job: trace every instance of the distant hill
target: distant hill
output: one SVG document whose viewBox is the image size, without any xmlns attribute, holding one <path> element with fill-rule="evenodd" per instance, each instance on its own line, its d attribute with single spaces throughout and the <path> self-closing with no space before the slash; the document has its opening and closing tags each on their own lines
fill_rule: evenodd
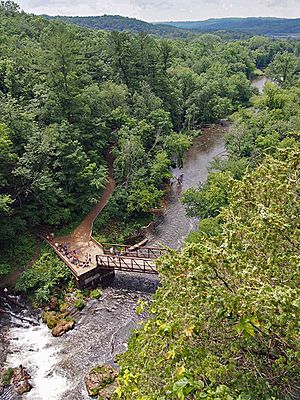
<svg viewBox="0 0 300 400">
<path fill-rule="evenodd" d="M 264 35 L 280 37 L 293 36 L 300 36 L 300 19 L 268 18 L 263 17 L 255 18 L 230 18 L 210 19 L 203 21 L 186 21 L 155 23 L 149 23 L 138 19 L 113 15 L 94 16 L 82 17 L 76 16 L 72 17 L 62 16 L 55 16 L 55 17 L 44 15 L 46 19 L 58 19 L 85 27 L 98 30 L 121 31 L 127 30 L 136 33 L 143 32 L 160 36 L 175 37 L 185 37 L 191 34 L 207 33 L 211 33 L 215 32 L 224 35 L 227 31 L 232 37 L 244 35 Z"/>
<path fill-rule="evenodd" d="M 59 16 L 51 17 L 53 16 L 44 15 L 45 18 L 50 19 L 59 19 L 69 23 L 80 25 L 80 26 L 98 30 L 121 31 L 127 30 L 136 33 L 143 32 L 151 34 L 155 34 L 161 36 L 186 36 L 192 33 L 192 31 L 175 27 L 170 25 L 154 24 L 133 18 L 119 16 L 117 15 L 90 16 L 86 17 L 81 17 L 77 16 L 71 17 L 63 16 Z"/>
<path fill-rule="evenodd" d="M 250 17 L 248 18 L 230 18 L 210 19 L 203 21 L 188 21 L 168 22 L 158 23 L 161 24 L 171 26 L 187 30 L 187 29 L 200 32 L 224 31 L 235 32 L 239 32 L 254 35 L 283 36 L 300 36 L 300 18 L 294 19 L 263 17 Z"/>
</svg>

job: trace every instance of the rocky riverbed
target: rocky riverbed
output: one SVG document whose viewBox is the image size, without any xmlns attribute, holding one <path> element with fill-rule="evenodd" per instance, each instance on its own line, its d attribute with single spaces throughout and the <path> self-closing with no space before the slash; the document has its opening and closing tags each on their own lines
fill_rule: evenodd
<svg viewBox="0 0 300 400">
<path fill-rule="evenodd" d="M 115 356 L 126 350 L 128 341 L 132 330 L 137 328 L 139 323 L 145 316 L 136 314 L 136 308 L 139 301 L 150 301 L 158 285 L 158 277 L 139 274 L 129 274 L 117 273 L 113 287 L 103 290 L 103 296 L 98 300 L 89 300 L 82 312 L 78 314 L 75 328 L 59 338 L 54 338 L 46 326 L 41 323 L 37 326 L 11 319 L 10 328 L 6 334 L 9 340 L 8 352 L 5 367 L 14 367 L 21 364 L 27 368 L 32 378 L 33 388 L 29 394 L 24 394 L 21 399 L 40 400 L 85 400 L 89 399 L 84 380 L 90 370 L 97 365 L 106 364 L 115 365 Z M 201 137 L 195 140 L 194 144 L 185 157 L 183 170 L 172 170 L 174 176 L 184 174 L 182 185 L 173 184 L 170 191 L 164 213 L 164 218 L 150 238 L 152 244 L 162 243 L 174 248 L 180 247 L 187 233 L 197 227 L 197 221 L 188 219 L 185 215 L 184 207 L 179 200 L 181 190 L 197 185 L 200 181 L 204 182 L 207 177 L 209 164 L 215 156 L 221 155 L 224 151 L 224 135 L 226 127 L 217 126 L 206 130 Z M 8 390 L 0 400 L 19 400 L 20 397 Z"/>
<path fill-rule="evenodd" d="M 119 273 L 116 278 L 114 286 L 103 290 L 103 296 L 98 300 L 89 300 L 83 310 L 78 314 L 75 328 L 60 338 L 53 338 L 46 325 L 40 323 L 38 327 L 15 320 L 6 335 L 9 342 L 8 351 L 5 367 L 14 367 L 22 364 L 28 371 L 32 377 L 33 388 L 31 392 L 20 397 L 9 388 L 0 398 L 4 400 L 17 400 L 21 398 L 33 400 L 85 400 L 89 398 L 84 382 L 85 377 L 91 369 L 97 365 L 106 364 L 114 365 L 115 356 L 126 349 L 131 330 L 136 328 L 144 316 L 136 314 L 136 308 L 139 301 L 149 301 L 158 284 L 157 277 L 134 274 L 127 275 Z"/>
</svg>

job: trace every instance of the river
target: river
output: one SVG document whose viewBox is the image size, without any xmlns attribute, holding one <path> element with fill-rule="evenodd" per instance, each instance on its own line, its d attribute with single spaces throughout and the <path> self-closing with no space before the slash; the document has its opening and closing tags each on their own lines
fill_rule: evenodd
<svg viewBox="0 0 300 400">
<path fill-rule="evenodd" d="M 259 93 L 263 93 L 263 91 L 264 87 L 267 82 L 271 82 L 273 81 L 269 78 L 265 76 L 263 76 L 257 78 L 252 81 L 252 86 L 257 88 L 259 91 Z"/>
<path fill-rule="evenodd" d="M 33 388 L 31 392 L 19 397 L 8 390 L 1 396 L 1 400 L 63 400 L 85 400 L 89 399 L 84 386 L 84 377 L 93 366 L 104 363 L 114 363 L 115 355 L 126 350 L 127 344 L 131 331 L 144 316 L 135 314 L 138 300 L 149 301 L 158 284 L 157 277 L 135 274 L 129 274 L 117 273 L 113 287 L 103 290 L 103 297 L 99 300 L 89 300 L 86 307 L 81 313 L 74 329 L 60 338 L 54 338 L 44 324 L 33 326 L 13 318 L 0 322 L 1 332 L 8 340 L 8 355 L 5 363 L 5 367 L 15 367 L 21 364 L 27 368 L 32 377 Z M 203 134 L 195 139 L 192 146 L 185 156 L 183 169 L 173 169 L 174 182 L 169 188 L 164 209 L 164 217 L 154 232 L 149 237 L 151 245 L 161 243 L 176 249 L 180 247 L 188 233 L 197 228 L 198 220 L 186 218 L 183 205 L 179 201 L 181 191 L 193 187 L 197 187 L 200 182 L 206 182 L 210 162 L 217 156 L 225 156 L 224 135 L 227 127 L 213 126 L 203 130 Z M 182 187 L 176 184 L 175 179 L 183 173 L 183 180 Z M 259 88 L 266 80 L 262 77 L 260 83 L 256 81 L 254 85 Z M 20 314 L 27 316 L 31 313 L 27 310 Z"/>
<path fill-rule="evenodd" d="M 184 207 L 180 201 L 180 196 L 181 192 L 193 187 L 197 187 L 201 181 L 203 184 L 207 179 L 209 166 L 211 162 L 216 156 L 223 157 L 225 154 L 224 134 L 229 130 L 226 126 L 215 125 L 204 129 L 202 135 L 195 139 L 191 148 L 186 152 L 182 169 L 175 168 L 172 171 L 173 178 L 167 194 L 162 220 L 153 233 L 148 234 L 149 244 L 152 245 L 162 244 L 175 249 L 179 249 L 188 233 L 197 229 L 198 224 L 198 220 L 194 218 L 187 218 Z M 183 181 L 182 185 L 178 185 L 176 179 L 183 173 Z"/>
</svg>

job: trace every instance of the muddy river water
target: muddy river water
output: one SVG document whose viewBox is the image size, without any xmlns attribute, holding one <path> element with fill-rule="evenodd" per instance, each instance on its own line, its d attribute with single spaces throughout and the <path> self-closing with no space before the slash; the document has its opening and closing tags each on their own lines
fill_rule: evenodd
<svg viewBox="0 0 300 400">
<path fill-rule="evenodd" d="M 32 391 L 21 398 L 28 400 L 85 400 L 89 399 L 84 386 L 84 377 L 93 366 L 104 363 L 114 363 L 116 354 L 125 351 L 131 330 L 136 328 L 143 315 L 138 316 L 135 312 L 138 300 L 150 300 L 158 285 L 157 277 L 142 275 L 117 273 L 113 287 L 105 288 L 101 300 L 89 300 L 87 305 L 78 317 L 78 321 L 74 330 L 69 332 L 60 338 L 54 338 L 43 323 L 39 323 L 36 327 L 11 317 L 6 323 L 0 322 L 1 333 L 9 339 L 8 355 L 5 363 L 5 367 L 15 367 L 21 364 L 27 368 L 31 375 L 33 387 Z M 153 232 L 149 233 L 149 240 L 152 245 L 162 243 L 177 250 L 181 246 L 188 233 L 197 228 L 198 220 L 186 218 L 183 205 L 179 201 L 181 191 L 193 187 L 197 187 L 200 182 L 206 182 L 210 162 L 217 156 L 224 156 L 225 152 L 224 143 L 224 134 L 227 127 L 215 126 L 204 130 L 203 134 L 194 140 L 193 145 L 185 156 L 183 170 L 176 169 L 172 171 L 174 179 L 167 196 L 167 200 L 164 210 L 164 217 Z M 0 396 L 1 400 L 14 400 L 21 399 L 9 390 Z M 22 315 L 32 318 L 37 316 L 28 311 L 22 311 Z M 181 186 L 176 184 L 176 179 L 183 173 L 183 181 Z"/>
</svg>

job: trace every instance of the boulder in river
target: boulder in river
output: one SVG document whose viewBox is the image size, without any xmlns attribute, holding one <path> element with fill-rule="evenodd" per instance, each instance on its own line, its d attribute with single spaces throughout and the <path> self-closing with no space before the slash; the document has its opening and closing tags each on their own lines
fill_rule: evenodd
<svg viewBox="0 0 300 400">
<path fill-rule="evenodd" d="M 17 394 L 21 395 L 24 393 L 29 392 L 32 388 L 32 386 L 30 382 L 31 377 L 24 367 L 21 364 L 19 367 L 15 368 L 14 369 L 13 375 L 11 381 L 12 386 L 13 385 L 14 389 L 17 393 Z"/>
<path fill-rule="evenodd" d="M 32 386 L 30 382 L 31 377 L 24 367 L 21 364 L 19 367 L 13 368 L 9 368 L 3 371 L 1 375 L 2 381 L 1 385 L 0 386 L 0 395 L 3 391 L 5 386 L 11 385 L 16 393 L 19 395 L 21 395 L 25 393 L 30 391 L 32 388 Z"/>
<path fill-rule="evenodd" d="M 56 337 L 61 336 L 65 333 L 72 329 L 74 329 L 73 328 L 75 324 L 74 320 L 67 320 L 63 319 L 58 322 L 58 323 L 51 331 L 53 336 Z"/>
<path fill-rule="evenodd" d="M 56 337 L 61 336 L 68 331 L 74 328 L 75 322 L 72 318 L 68 316 L 68 313 L 58 313 L 54 311 L 47 311 L 43 312 L 42 317 L 43 322 L 47 324 L 48 328 L 51 329 L 52 335 Z"/>
<path fill-rule="evenodd" d="M 110 400 L 115 390 L 117 385 L 116 383 L 116 379 L 118 375 L 118 370 L 109 365 L 101 365 L 103 366 L 98 366 L 92 369 L 86 377 L 85 379 L 85 383 L 89 396 L 94 397 L 100 396 L 98 397 L 104 400 Z"/>
</svg>

